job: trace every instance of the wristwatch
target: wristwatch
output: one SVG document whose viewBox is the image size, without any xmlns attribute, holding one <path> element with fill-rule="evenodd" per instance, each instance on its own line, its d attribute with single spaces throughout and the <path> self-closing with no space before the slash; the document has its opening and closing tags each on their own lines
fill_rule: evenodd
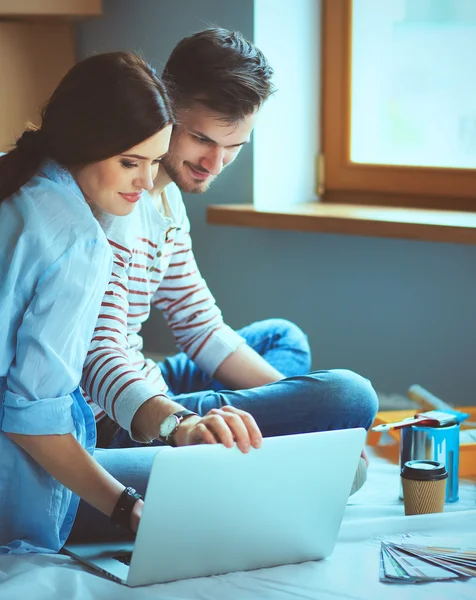
<svg viewBox="0 0 476 600">
<path fill-rule="evenodd" d="M 189 410 L 185 409 L 170 415 L 164 419 L 159 428 L 159 440 L 168 444 L 172 446 L 176 446 L 173 441 L 173 436 L 177 431 L 179 427 L 181 422 L 187 417 L 192 416 L 199 416 L 198 414 Z"/>
</svg>

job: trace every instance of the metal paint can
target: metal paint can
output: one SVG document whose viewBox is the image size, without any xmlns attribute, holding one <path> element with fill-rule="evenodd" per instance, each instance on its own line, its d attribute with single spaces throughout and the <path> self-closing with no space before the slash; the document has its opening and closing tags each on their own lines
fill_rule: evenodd
<svg viewBox="0 0 476 600">
<path fill-rule="evenodd" d="M 436 461 L 444 464 L 448 472 L 445 502 L 450 503 L 458 501 L 459 478 L 458 474 L 459 466 L 459 442 L 460 428 L 459 424 L 440 427 L 432 427 L 418 426 L 404 427 L 400 429 L 400 470 L 407 461 L 416 460 L 425 460 Z M 400 481 L 400 498 L 403 499 L 403 489 Z"/>
</svg>

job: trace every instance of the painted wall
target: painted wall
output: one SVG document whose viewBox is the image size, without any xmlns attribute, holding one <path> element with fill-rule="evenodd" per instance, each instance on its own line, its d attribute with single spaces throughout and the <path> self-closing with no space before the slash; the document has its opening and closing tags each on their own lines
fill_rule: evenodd
<svg viewBox="0 0 476 600">
<path fill-rule="evenodd" d="M 457 404 L 476 404 L 475 368 L 476 346 L 476 247 L 411 241 L 211 226 L 205 223 L 205 210 L 208 203 L 250 202 L 252 198 L 253 150 L 250 144 L 204 196 L 186 195 L 184 199 L 190 216 L 195 253 L 202 272 L 229 324 L 236 329 L 254 320 L 270 317 L 284 317 L 295 321 L 308 333 L 314 357 L 313 368 L 344 367 L 354 369 L 370 378 L 379 392 L 404 394 L 411 384 L 419 383 L 444 399 Z M 77 24 L 78 55 L 84 57 L 94 52 L 121 49 L 139 50 L 159 70 L 176 42 L 186 35 L 212 24 L 240 30 L 248 39 L 254 35 L 253 0 L 104 0 L 104 17 Z M 144 329 L 146 349 L 157 352 L 172 352 L 175 344 L 160 315 L 156 313 Z M 279 176 L 292 177 L 283 164 L 279 166 Z M 283 127 L 292 126 L 292 115 Z"/>
</svg>

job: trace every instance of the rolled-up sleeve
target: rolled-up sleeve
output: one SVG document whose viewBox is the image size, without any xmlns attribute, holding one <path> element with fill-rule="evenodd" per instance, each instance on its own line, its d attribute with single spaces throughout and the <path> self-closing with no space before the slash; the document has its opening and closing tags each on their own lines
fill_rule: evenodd
<svg viewBox="0 0 476 600">
<path fill-rule="evenodd" d="M 17 332 L 15 357 L 6 377 L 7 388 L 4 394 L 0 416 L 0 429 L 5 432 L 32 435 L 65 434 L 74 431 L 74 426 L 71 408 L 73 401 L 71 394 L 78 388 L 83 366 L 97 319 L 101 303 L 111 271 L 112 255 L 106 239 L 76 240 L 70 248 L 45 270 L 39 279 L 33 296 L 25 312 Z"/>
<path fill-rule="evenodd" d="M 203 371 L 212 376 L 223 361 L 246 340 L 224 323 L 222 314 L 216 303 L 214 298 L 200 272 L 194 256 L 188 218 L 185 216 L 176 234 L 171 259 L 162 281 L 152 300 L 152 305 L 158 308 L 162 311 L 173 334 L 178 348 L 189 356 Z"/>
</svg>

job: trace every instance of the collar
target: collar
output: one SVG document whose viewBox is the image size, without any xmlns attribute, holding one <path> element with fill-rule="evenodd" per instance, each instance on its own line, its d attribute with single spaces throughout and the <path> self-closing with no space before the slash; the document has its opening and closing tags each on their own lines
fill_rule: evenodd
<svg viewBox="0 0 476 600">
<path fill-rule="evenodd" d="M 40 169 L 40 173 L 50 180 L 67 188 L 77 197 L 82 201 L 86 202 L 83 194 L 76 181 L 70 171 L 52 159 L 48 159 L 42 166 Z"/>
</svg>

